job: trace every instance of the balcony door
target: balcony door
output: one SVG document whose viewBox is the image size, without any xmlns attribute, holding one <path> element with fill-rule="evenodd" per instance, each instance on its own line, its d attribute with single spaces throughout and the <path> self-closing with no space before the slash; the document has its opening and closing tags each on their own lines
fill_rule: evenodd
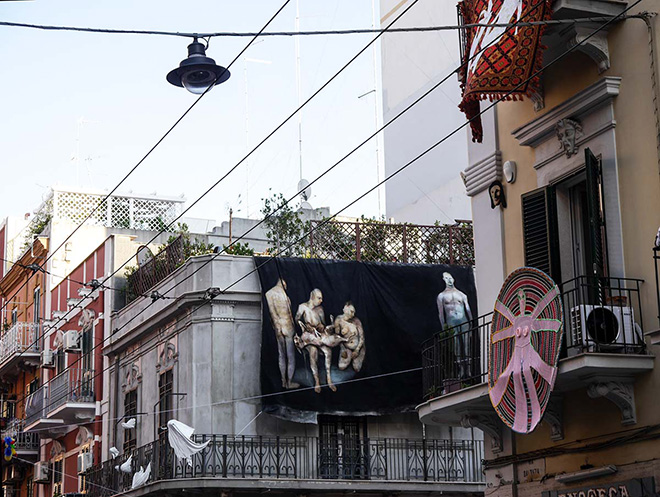
<svg viewBox="0 0 660 497">
<path fill-rule="evenodd" d="M 366 418 L 358 417 L 328 416 L 319 416 L 319 474 L 321 478 L 336 479 L 368 479 L 368 467 L 367 428 Z"/>
</svg>

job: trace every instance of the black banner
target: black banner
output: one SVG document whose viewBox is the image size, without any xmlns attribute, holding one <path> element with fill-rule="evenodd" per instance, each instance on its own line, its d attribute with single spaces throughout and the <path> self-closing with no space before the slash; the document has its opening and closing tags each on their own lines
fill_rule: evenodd
<svg viewBox="0 0 660 497">
<path fill-rule="evenodd" d="M 444 325 L 449 326 L 476 316 L 476 295 L 472 268 L 446 265 L 416 265 L 288 258 L 256 258 L 262 290 L 263 314 L 261 361 L 261 381 L 264 411 L 289 419 L 316 422 L 316 413 L 354 415 L 377 415 L 411 410 L 422 401 L 421 364 L 421 344 Z M 330 376 L 325 368 L 330 363 Z"/>
</svg>

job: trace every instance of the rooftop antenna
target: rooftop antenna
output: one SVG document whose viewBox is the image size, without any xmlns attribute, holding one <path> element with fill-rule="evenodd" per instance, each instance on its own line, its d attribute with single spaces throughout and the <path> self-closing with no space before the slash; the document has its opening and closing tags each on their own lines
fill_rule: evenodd
<svg viewBox="0 0 660 497">
<path fill-rule="evenodd" d="M 296 73 L 296 79 L 298 102 L 299 108 L 302 103 L 301 73 L 300 62 L 300 36 L 295 36 L 294 45 L 295 43 Z M 298 113 L 298 128 L 299 162 L 299 180 L 303 179 L 302 147 L 302 109 Z M 296 0 L 296 8 L 295 29 L 298 34 L 300 31 L 300 23 L 299 0 Z"/>
<path fill-rule="evenodd" d="M 76 183 L 79 188 L 81 186 L 80 179 L 80 150 L 81 132 L 83 125 L 88 124 L 97 124 L 97 121 L 93 121 L 87 120 L 82 116 L 77 119 L 77 127 L 75 143 L 75 150 L 74 154 L 71 159 L 75 164 L 76 170 Z M 87 161 L 92 159 L 89 156 L 86 160 L 86 165 L 88 176 L 90 180 L 90 187 L 91 185 L 91 173 Z"/>
<path fill-rule="evenodd" d="M 301 202 L 301 208 L 306 209 L 312 209 L 311 205 L 308 201 L 311 197 L 311 187 L 309 181 L 305 179 L 301 179 L 298 183 L 297 187 L 300 192 Z"/>
</svg>

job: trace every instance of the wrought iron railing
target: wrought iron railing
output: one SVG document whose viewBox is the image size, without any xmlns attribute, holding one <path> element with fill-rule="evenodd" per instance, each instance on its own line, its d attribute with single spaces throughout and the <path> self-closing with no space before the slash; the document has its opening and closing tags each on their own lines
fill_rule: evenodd
<svg viewBox="0 0 660 497">
<path fill-rule="evenodd" d="M 15 441 L 15 447 L 17 451 L 34 451 L 39 449 L 39 437 L 37 433 L 27 432 L 24 431 L 25 423 L 25 419 L 12 418 L 9 422 L 6 429 L 3 431 L 2 435 L 3 439 L 7 436 L 11 436 Z"/>
<path fill-rule="evenodd" d="M 26 426 L 31 424 L 38 420 L 46 417 L 45 409 L 48 390 L 48 385 L 43 385 L 31 394 L 27 396 L 25 406 L 25 422 Z"/>
<path fill-rule="evenodd" d="M 608 277 L 580 276 L 559 285 L 561 291 L 564 310 L 564 322 L 566 354 L 569 356 L 584 352 L 626 353 L 633 354 L 645 352 L 645 344 L 643 336 L 643 312 L 640 293 L 640 287 L 643 281 L 639 279 Z"/>
<path fill-rule="evenodd" d="M 183 238 L 180 236 L 162 250 L 142 265 L 134 272 L 127 277 L 127 282 L 126 303 L 130 303 L 139 296 L 146 294 L 148 290 L 164 279 L 184 262 Z"/>
<path fill-rule="evenodd" d="M 646 352 L 643 334 L 642 306 L 640 292 L 642 280 L 625 278 L 580 276 L 559 285 L 562 297 L 564 316 L 564 340 L 560 358 L 587 352 L 595 352 L 625 354 L 642 354 Z M 444 395 L 463 388 L 487 381 L 487 363 L 492 312 L 467 323 L 437 333 L 422 345 L 423 392 L 426 399 Z"/>
<path fill-rule="evenodd" d="M 486 363 L 492 316 L 492 312 L 487 314 L 437 333 L 422 345 L 422 362 L 423 392 L 425 398 L 431 398 L 450 393 L 466 387 L 485 382 L 487 378 L 487 367 Z"/>
<path fill-rule="evenodd" d="M 49 384 L 50 388 L 50 393 L 47 400 L 46 412 L 49 414 L 68 402 L 87 403 L 95 401 L 94 386 L 94 370 L 79 368 L 73 368 L 66 370 L 52 379 Z"/>
<path fill-rule="evenodd" d="M 350 480 L 360 479 L 371 480 L 450 482 L 483 482 L 482 465 L 483 441 L 386 439 L 382 438 L 348 439 L 341 437 L 332 438 L 217 435 L 195 435 L 195 442 L 211 441 L 202 452 L 193 456 L 191 466 L 184 460 L 177 459 L 165 438 L 156 441 L 94 467 L 87 474 L 88 495 L 103 497 L 130 490 L 133 476 L 113 468 L 124 463 L 131 455 L 133 471 L 151 464 L 151 482 L 175 479 L 217 478 L 314 480 L 321 479 Z"/>
<path fill-rule="evenodd" d="M 312 221 L 312 230 L 309 236 L 309 248 L 311 257 L 315 258 L 347 260 L 391 262 L 422 264 L 452 264 L 470 266 L 474 265 L 473 229 L 471 222 L 464 222 L 454 225 L 439 225 L 435 226 L 403 224 L 390 224 L 382 222 L 338 222 Z"/>
<path fill-rule="evenodd" d="M 41 325 L 37 323 L 17 322 L 13 326 L 3 333 L 0 339 L 0 365 L 16 354 L 22 354 L 27 352 L 40 353 L 39 341 Z"/>
</svg>

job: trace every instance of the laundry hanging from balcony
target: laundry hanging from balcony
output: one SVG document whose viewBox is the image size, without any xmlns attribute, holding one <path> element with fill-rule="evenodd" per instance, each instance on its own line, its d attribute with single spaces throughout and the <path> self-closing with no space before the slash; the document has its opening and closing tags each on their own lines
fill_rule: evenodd
<svg viewBox="0 0 660 497">
<path fill-rule="evenodd" d="M 473 271 L 471 267 L 423 264 L 419 265 L 291 258 L 255 258 L 261 283 L 263 315 L 261 366 L 262 403 L 264 412 L 299 422 L 316 422 L 317 414 L 380 415 L 411 410 L 422 400 L 421 361 L 421 343 L 443 328 L 456 337 L 452 344 L 452 354 L 465 370 L 477 365 L 469 362 L 469 343 L 458 337 L 460 326 L 469 327 L 469 322 L 477 313 Z"/>
<path fill-rule="evenodd" d="M 518 22 L 533 22 L 547 20 L 552 17 L 551 0 L 463 0 L 458 4 L 463 24 L 480 24 L 480 26 L 464 30 L 463 47 L 463 62 L 459 76 L 463 96 L 459 107 L 470 121 L 473 142 L 482 142 L 483 130 L 480 115 L 480 101 L 486 99 L 522 100 L 523 96 L 533 97 L 540 94 L 540 76 L 535 74 L 542 66 L 543 47 L 540 42 L 545 26 L 540 25 L 528 26 L 501 26 Z"/>
</svg>

